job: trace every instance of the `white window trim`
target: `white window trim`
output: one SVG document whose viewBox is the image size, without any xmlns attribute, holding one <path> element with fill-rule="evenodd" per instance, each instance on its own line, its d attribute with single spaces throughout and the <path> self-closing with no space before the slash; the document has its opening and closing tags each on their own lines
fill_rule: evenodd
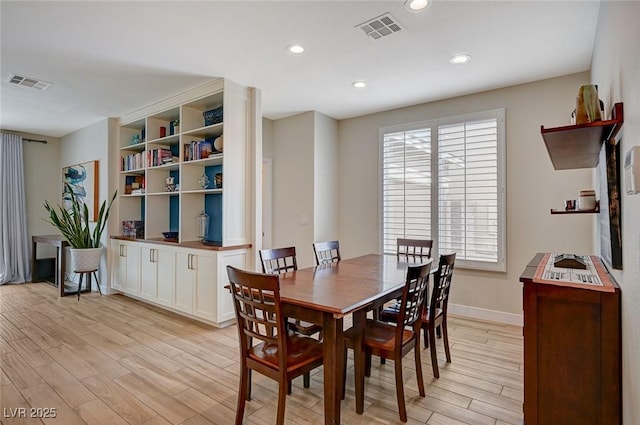
<svg viewBox="0 0 640 425">
<path fill-rule="evenodd" d="M 384 176 L 382 172 L 383 164 L 384 134 L 394 132 L 415 130 L 425 128 L 431 128 L 432 146 L 432 164 L 437 164 L 438 158 L 437 133 L 439 126 L 469 121 L 497 118 L 497 154 L 498 162 L 497 173 L 498 195 L 497 199 L 498 205 L 498 260 L 494 263 L 469 260 L 456 260 L 456 267 L 459 268 L 499 272 L 506 272 L 506 255 L 507 250 L 506 241 L 507 211 L 506 194 L 506 140 L 505 119 L 506 113 L 504 108 L 500 108 L 479 112 L 459 115 L 420 122 L 383 127 L 379 129 L 378 200 L 378 206 L 379 252 L 384 252 L 383 244 L 384 234 L 384 206 L 383 194 Z M 431 235 L 438 235 L 438 208 L 432 208 L 432 221 Z M 438 182 L 438 166 L 433 166 L 432 171 L 432 181 Z M 432 184 L 432 199 L 438 199 L 438 184 Z M 435 257 L 439 253 L 438 238 L 434 237 L 434 245 L 433 252 Z"/>
</svg>

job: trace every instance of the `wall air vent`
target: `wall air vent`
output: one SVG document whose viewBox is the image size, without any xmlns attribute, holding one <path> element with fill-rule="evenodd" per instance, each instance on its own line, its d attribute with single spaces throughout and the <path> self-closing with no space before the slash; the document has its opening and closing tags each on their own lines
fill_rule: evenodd
<svg viewBox="0 0 640 425">
<path fill-rule="evenodd" d="M 393 16 L 389 13 L 386 13 L 377 17 L 360 24 L 355 27 L 360 29 L 369 37 L 376 40 L 403 30 L 403 28 Z"/>
<path fill-rule="evenodd" d="M 11 74 L 9 78 L 6 81 L 10 83 L 26 87 L 28 87 L 40 90 L 45 90 L 52 86 L 53 83 L 40 80 L 34 78 L 21 76 L 19 75 Z"/>
</svg>

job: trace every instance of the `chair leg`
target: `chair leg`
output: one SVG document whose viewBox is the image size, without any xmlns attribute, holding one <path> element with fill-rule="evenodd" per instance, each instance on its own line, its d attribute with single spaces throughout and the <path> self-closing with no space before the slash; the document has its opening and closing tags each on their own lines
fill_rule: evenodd
<svg viewBox="0 0 640 425">
<path fill-rule="evenodd" d="M 303 376 L 303 384 L 304 388 L 309 388 L 310 386 L 310 372 L 305 372 Z"/>
<path fill-rule="evenodd" d="M 397 399 L 399 411 L 400 418 L 402 422 L 407 422 L 407 414 L 404 394 L 403 379 L 402 367 L 402 363 L 401 359 L 395 359 L 395 369 L 396 387 Z"/>
<path fill-rule="evenodd" d="M 423 333 L 424 347 L 425 349 L 429 347 L 429 340 L 428 331 L 428 327 L 423 325 Z"/>
<path fill-rule="evenodd" d="M 84 275 L 85 274 L 81 272 L 80 275 L 78 287 L 77 294 L 77 298 L 79 302 L 80 296 L 82 285 Z"/>
<path fill-rule="evenodd" d="M 292 391 L 292 381 L 290 380 L 288 381 L 287 382 L 287 386 L 286 384 L 287 392 L 286 390 L 287 395 L 291 395 Z"/>
<path fill-rule="evenodd" d="M 421 397 L 425 397 L 426 395 L 424 386 L 424 382 L 422 368 L 420 349 L 419 344 L 417 340 L 414 349 L 414 354 L 416 366 L 416 374 L 418 385 L 419 393 Z M 418 340 L 419 338 L 419 329 L 416 333 Z"/>
<path fill-rule="evenodd" d="M 371 375 L 371 367 L 372 355 L 370 351 L 366 351 L 365 354 L 365 375 L 366 377 L 370 377 Z"/>
<path fill-rule="evenodd" d="M 241 365 L 241 373 L 239 387 L 237 407 L 236 414 L 236 418 L 235 425 L 242 425 L 247 396 L 250 392 L 250 371 L 245 365 Z"/>
<path fill-rule="evenodd" d="M 448 336 L 447 324 L 446 317 L 445 317 L 442 323 L 443 339 L 444 344 L 445 348 L 446 359 L 449 364 L 451 362 L 451 358 L 449 345 Z"/>
<path fill-rule="evenodd" d="M 279 386 L 278 402 L 277 411 L 277 416 L 276 425 L 283 425 L 284 423 L 285 412 L 285 408 L 287 393 L 290 389 L 291 382 L 289 379 L 288 383 L 281 382 Z"/>
<path fill-rule="evenodd" d="M 435 328 L 430 328 L 428 333 L 431 346 L 430 349 L 433 374 L 435 378 L 439 378 L 439 374 L 437 356 L 435 338 Z"/>
<path fill-rule="evenodd" d="M 382 357 L 380 357 L 380 364 L 386 364 L 386 358 Z"/>
<path fill-rule="evenodd" d="M 436 328 L 436 334 L 438 338 L 442 338 L 442 332 L 441 327 L 439 324 Z"/>
<path fill-rule="evenodd" d="M 252 378 L 252 370 L 250 369 L 248 369 L 247 376 L 247 381 L 248 381 L 246 389 L 246 400 L 250 401 L 251 399 Z"/>
</svg>

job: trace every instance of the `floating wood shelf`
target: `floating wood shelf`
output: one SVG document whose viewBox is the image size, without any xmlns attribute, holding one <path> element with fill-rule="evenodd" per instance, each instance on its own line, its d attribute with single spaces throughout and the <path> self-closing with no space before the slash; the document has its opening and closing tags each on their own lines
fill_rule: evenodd
<svg viewBox="0 0 640 425">
<path fill-rule="evenodd" d="M 615 138 L 623 123 L 623 103 L 616 103 L 612 111 L 612 119 L 590 123 L 550 128 L 541 127 L 541 133 L 555 170 L 560 170 L 586 168 L 592 168 L 598 165 L 600 152 L 603 142 Z"/>
<path fill-rule="evenodd" d="M 552 214 L 590 214 L 599 213 L 600 211 L 600 201 L 596 201 L 596 207 L 595 209 L 585 210 L 581 210 L 575 209 L 571 210 L 567 210 L 561 209 L 563 210 L 551 209 L 550 212 Z"/>
</svg>

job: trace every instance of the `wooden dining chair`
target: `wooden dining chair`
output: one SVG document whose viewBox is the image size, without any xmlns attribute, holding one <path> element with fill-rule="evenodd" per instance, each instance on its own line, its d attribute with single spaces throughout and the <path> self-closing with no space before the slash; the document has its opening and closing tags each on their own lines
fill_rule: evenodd
<svg viewBox="0 0 640 425">
<path fill-rule="evenodd" d="M 396 392 L 400 418 L 404 422 L 408 421 L 404 394 L 402 358 L 413 349 L 414 353 L 415 364 L 419 393 L 424 398 L 425 392 L 421 366 L 420 349 L 419 345 L 421 319 L 424 307 L 431 265 L 431 259 L 425 263 L 409 267 L 407 271 L 406 280 L 402 295 L 399 314 L 394 325 L 373 319 L 366 319 L 365 332 L 362 341 L 365 357 L 365 375 L 370 376 L 372 355 L 394 360 L 395 368 Z M 354 348 L 357 329 L 353 327 L 345 331 L 345 356 L 344 360 L 346 365 L 346 348 Z M 342 376 L 346 377 L 346 370 Z"/>
<path fill-rule="evenodd" d="M 284 247 L 286 248 L 264 249 L 259 251 L 259 254 L 262 266 L 263 273 L 276 274 L 280 274 L 285 272 L 297 270 L 297 264 L 296 251 L 295 247 Z"/>
<path fill-rule="evenodd" d="M 434 283 L 432 292 L 428 306 L 424 307 L 421 324 L 424 334 L 424 340 L 425 348 L 430 346 L 432 368 L 434 377 L 439 378 L 439 373 L 435 341 L 436 327 L 441 329 L 447 363 L 451 363 L 451 358 L 449 346 L 447 326 L 447 316 L 449 295 L 454 268 L 456 253 L 440 256 L 438 269 L 434 275 Z"/>
<path fill-rule="evenodd" d="M 295 247 L 284 247 L 286 248 L 264 249 L 259 251 L 262 268 L 263 273 L 278 274 L 297 270 L 297 260 Z M 322 326 L 292 318 L 287 319 L 289 329 L 297 333 L 309 336 L 322 332 Z"/>
<path fill-rule="evenodd" d="M 279 284 L 279 276 L 242 271 L 231 266 L 227 266 L 227 270 L 237 323 L 241 356 L 241 371 L 235 425 L 242 425 L 246 401 L 251 399 L 251 371 L 254 370 L 278 382 L 278 399 L 276 424 L 282 425 L 284 421 L 286 398 L 290 381 L 301 375 L 309 375 L 310 371 L 323 364 L 323 354 L 322 343 L 312 338 L 296 335 L 289 335 L 281 308 Z M 254 338 L 263 341 L 256 345 L 253 344 Z"/>
<path fill-rule="evenodd" d="M 398 261 L 415 262 L 421 262 L 424 260 L 430 259 L 433 245 L 433 240 L 398 238 L 397 241 L 397 257 Z"/>
<path fill-rule="evenodd" d="M 316 265 L 319 265 L 323 263 L 339 262 L 341 259 L 339 241 L 335 240 L 336 241 L 317 242 L 313 243 L 313 247 L 315 255 L 316 261 Z"/>
</svg>

